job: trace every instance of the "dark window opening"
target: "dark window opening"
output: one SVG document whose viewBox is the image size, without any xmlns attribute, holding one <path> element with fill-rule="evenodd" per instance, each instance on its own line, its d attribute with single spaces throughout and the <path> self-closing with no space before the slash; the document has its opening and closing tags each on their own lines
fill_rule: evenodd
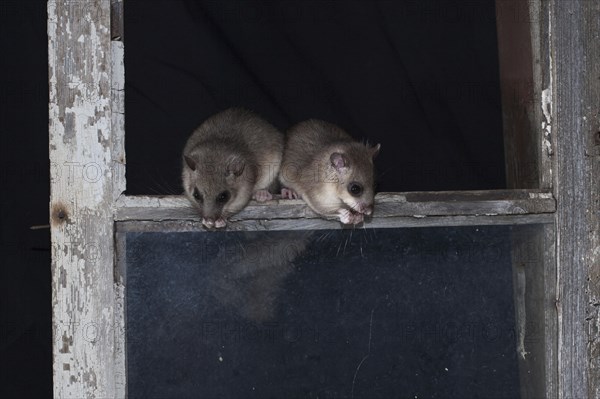
<svg viewBox="0 0 600 399">
<path fill-rule="evenodd" d="M 242 106 L 254 110 L 283 130 L 300 121 L 310 118 L 319 118 L 338 124 L 356 138 L 383 143 L 377 162 L 377 191 L 495 189 L 506 188 L 495 10 L 494 1 L 465 2 L 461 1 L 297 1 L 146 1 L 128 0 L 125 5 L 126 129 L 128 194 L 180 194 L 180 153 L 190 132 L 210 115 L 232 106 Z"/>
</svg>

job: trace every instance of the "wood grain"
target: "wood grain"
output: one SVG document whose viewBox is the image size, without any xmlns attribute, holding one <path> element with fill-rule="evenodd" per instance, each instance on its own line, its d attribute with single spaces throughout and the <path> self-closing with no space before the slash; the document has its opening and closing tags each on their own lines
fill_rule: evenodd
<svg viewBox="0 0 600 399">
<path fill-rule="evenodd" d="M 434 216 L 480 216 L 521 215 L 551 213 L 555 211 L 555 202 L 550 192 L 541 190 L 500 190 L 494 191 L 430 192 L 392 193 L 378 193 L 375 199 L 375 209 L 373 220 L 394 217 L 413 217 L 418 218 Z M 122 196 L 117 202 L 117 211 L 116 220 L 198 220 L 198 214 L 191 206 L 184 196 L 138 196 L 130 197 Z M 320 218 L 301 200 L 284 200 L 278 199 L 262 203 L 252 202 L 241 212 L 231 218 L 232 222 L 247 220 L 300 219 L 315 219 Z"/>
<path fill-rule="evenodd" d="M 595 140 L 600 130 L 600 2 L 583 0 L 555 0 L 550 2 L 550 21 L 551 31 L 550 42 L 552 81 L 552 138 L 555 142 L 554 173 L 554 191 L 557 199 L 556 228 L 557 279 L 559 398 L 600 398 L 600 367 L 599 304 L 600 292 L 597 279 L 600 273 L 599 204 L 598 194 L 600 189 L 599 159 L 594 147 L 598 144 Z"/>
<path fill-rule="evenodd" d="M 49 153 L 52 171 L 50 207 L 52 262 L 53 361 L 54 396 L 58 398 L 102 398 L 115 396 L 115 301 L 113 281 L 114 229 L 114 209 L 115 187 L 120 187 L 119 173 L 112 170 L 116 146 L 121 145 L 114 141 L 112 126 L 121 122 L 113 117 L 114 92 L 123 88 L 113 86 L 110 32 L 110 1 L 52 1 L 48 3 L 49 110 Z"/>
</svg>

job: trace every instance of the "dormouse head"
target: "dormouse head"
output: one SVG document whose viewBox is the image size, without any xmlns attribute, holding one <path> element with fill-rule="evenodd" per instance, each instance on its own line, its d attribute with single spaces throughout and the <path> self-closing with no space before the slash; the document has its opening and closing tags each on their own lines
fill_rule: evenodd
<svg viewBox="0 0 600 399">
<path fill-rule="evenodd" d="M 208 227 L 223 227 L 228 217 L 241 211 L 251 198 L 253 191 L 253 180 L 256 174 L 254 167 L 246 162 L 244 158 L 238 154 L 221 154 L 217 152 L 209 152 L 205 151 L 201 153 L 192 153 L 183 157 L 183 182 L 185 193 L 190 202 L 197 208 L 203 219 L 203 224 Z"/>
<path fill-rule="evenodd" d="M 339 199 L 351 210 L 360 214 L 371 215 L 373 211 L 374 203 L 374 169 L 373 160 L 379 152 L 380 148 L 380 143 L 373 147 L 357 143 L 352 143 L 351 145 L 337 149 L 329 155 L 329 160 L 332 168 L 335 174 L 336 191 Z"/>
</svg>

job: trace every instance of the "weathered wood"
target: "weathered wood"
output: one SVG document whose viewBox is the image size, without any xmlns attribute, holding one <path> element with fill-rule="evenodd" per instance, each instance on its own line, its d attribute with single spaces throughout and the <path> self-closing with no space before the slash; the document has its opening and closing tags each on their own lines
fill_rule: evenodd
<svg viewBox="0 0 600 399">
<path fill-rule="evenodd" d="M 550 192 L 537 190 L 501 190 L 495 191 L 435 192 L 389 193 L 377 193 L 374 219 L 408 216 L 417 217 L 428 216 L 475 215 L 506 215 L 552 213 L 555 209 L 555 203 Z M 176 219 L 196 220 L 199 216 L 184 196 L 152 196 L 128 197 L 124 196 L 118 199 L 116 220 L 172 220 Z M 285 200 L 278 199 L 262 203 L 252 202 L 241 212 L 230 219 L 234 221 L 256 219 L 262 220 L 283 219 L 309 219 L 320 218 L 301 200 Z"/>
<path fill-rule="evenodd" d="M 515 305 L 517 332 L 517 352 L 519 356 L 519 365 L 522 398 L 552 398 L 557 396 L 557 379 L 556 352 L 557 345 L 555 295 L 556 297 L 556 271 L 553 253 L 554 249 L 554 227 L 552 223 L 544 226 L 524 226 L 514 230 L 512 236 L 512 256 L 515 297 Z"/>
<path fill-rule="evenodd" d="M 553 214 L 540 214 L 536 215 L 479 216 L 436 216 L 419 218 L 411 217 L 405 217 L 375 218 L 358 227 L 352 226 L 345 226 L 336 221 L 321 219 L 307 219 L 287 220 L 283 219 L 265 220 L 244 220 L 228 225 L 227 230 L 232 231 L 268 231 L 346 229 L 379 228 L 408 228 L 431 227 L 458 226 L 514 225 L 544 225 L 553 223 L 554 219 Z M 205 231 L 210 234 L 200 221 L 182 220 L 147 221 L 140 220 L 118 221 L 116 227 L 118 232 L 174 232 Z"/>
<path fill-rule="evenodd" d="M 539 186 L 539 146 L 538 127 L 535 110 L 539 104 L 534 99 L 534 92 L 532 39 L 531 35 L 532 25 L 536 20 L 531 18 L 528 1 L 520 0 L 496 0 L 496 20 L 498 43 L 500 86 L 501 92 L 507 188 L 534 188 Z"/>
<path fill-rule="evenodd" d="M 600 2 L 584 0 L 551 0 L 550 5 L 550 43 L 552 82 L 552 137 L 555 141 L 554 186 L 557 201 L 556 224 L 557 234 L 558 338 L 559 398 L 600 398 L 600 353 L 599 318 L 600 290 L 598 284 L 598 277 L 600 273 L 599 202 L 600 180 L 598 165 L 600 161 L 594 148 L 600 129 Z"/>
<path fill-rule="evenodd" d="M 534 78 L 533 83 L 534 103 L 538 105 L 533 108 L 535 123 L 533 129 L 538 132 L 536 140 L 538 158 L 536 162 L 539 166 L 538 187 L 542 189 L 553 188 L 553 157 L 555 144 L 552 139 L 551 133 L 552 129 L 552 65 L 549 47 L 550 43 L 549 37 L 550 33 L 549 2 L 542 0 L 526 0 L 529 4 L 531 21 L 531 36 Z"/>
<path fill-rule="evenodd" d="M 124 19 L 123 0 L 111 0 L 111 39 L 114 41 L 123 41 L 124 29 Z"/>
<path fill-rule="evenodd" d="M 554 224 L 550 224 L 545 226 L 541 237 L 537 239 L 538 248 L 542 248 L 543 264 L 543 272 L 539 269 L 534 271 L 534 273 L 543 273 L 543 280 L 544 302 L 541 308 L 535 305 L 531 306 L 529 312 L 543 313 L 544 327 L 544 343 L 545 347 L 544 354 L 545 380 L 546 398 L 555 398 L 559 396 L 559 379 L 558 375 L 559 371 L 558 360 L 558 316 L 556 302 L 558 293 L 557 280 L 556 243 L 556 228 Z M 535 316 L 541 321 L 542 316 Z M 534 302 L 538 299 L 533 298 Z"/>
<path fill-rule="evenodd" d="M 113 123 L 111 100 L 113 91 L 111 67 L 110 16 L 110 1 L 62 1 L 50 0 L 48 4 L 49 106 L 49 154 L 52 167 L 51 179 L 50 215 L 52 244 L 52 284 L 54 379 L 54 396 L 58 398 L 102 398 L 115 396 L 114 365 L 115 348 L 113 270 L 113 222 L 115 175 L 112 170 L 114 139 L 111 129 Z"/>
<path fill-rule="evenodd" d="M 115 200 L 126 190 L 126 182 L 125 167 L 126 163 L 125 148 L 125 89 L 124 46 L 122 42 L 116 41 L 111 41 L 111 68 L 112 72 L 111 91 L 111 114 L 112 144 L 111 153 L 112 159 L 110 168 L 113 178 L 113 199 Z"/>
<path fill-rule="evenodd" d="M 524 188 L 531 187 L 552 188 L 552 169 L 551 162 L 553 150 L 550 140 L 551 119 L 550 70 L 550 59 L 548 53 L 548 24 L 547 5 L 538 0 L 496 0 L 500 77 L 502 98 L 507 184 L 508 188 Z M 555 247 L 549 236 L 554 237 L 553 228 L 531 227 L 525 230 L 521 229 L 512 241 L 513 280 L 517 329 L 517 344 L 522 398 L 557 397 L 557 348 L 556 311 L 553 303 L 556 289 L 551 282 L 555 281 L 555 257 L 546 249 Z M 528 237 L 523 237 L 523 232 L 529 232 Z"/>
<path fill-rule="evenodd" d="M 113 180 L 113 203 L 126 190 L 126 182 L 125 167 L 126 163 L 125 148 L 125 84 L 124 45 L 122 39 L 123 25 L 123 3 L 119 0 L 111 0 L 111 36 L 113 40 L 111 44 L 111 67 L 112 71 L 111 92 L 111 134 L 112 138 L 111 169 Z M 122 274 L 115 273 L 114 278 L 114 337 L 115 341 L 114 360 L 114 398 L 123 398 L 127 397 L 126 388 L 127 377 L 126 370 L 126 349 L 125 282 Z M 121 40 L 115 42 L 115 38 Z"/>
<path fill-rule="evenodd" d="M 115 228 L 115 252 L 114 256 L 115 262 L 114 272 L 115 308 L 114 316 L 115 322 L 115 393 L 114 398 L 127 398 L 127 379 L 126 356 L 127 351 L 126 344 L 126 282 L 125 267 L 126 241 L 121 233 Z"/>
</svg>

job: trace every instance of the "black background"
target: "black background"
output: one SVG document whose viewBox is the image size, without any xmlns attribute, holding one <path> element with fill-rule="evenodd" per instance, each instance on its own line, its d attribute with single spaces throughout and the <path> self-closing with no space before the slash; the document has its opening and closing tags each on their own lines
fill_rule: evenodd
<svg viewBox="0 0 600 399">
<path fill-rule="evenodd" d="M 320 118 L 340 125 L 356 138 L 382 144 L 382 150 L 377 160 L 379 191 L 475 189 L 504 188 L 504 173 L 494 1 L 280 1 L 150 1 L 128 0 L 126 10 L 125 37 L 128 193 L 180 193 L 179 181 L 181 149 L 192 130 L 210 115 L 232 106 L 244 106 L 257 112 L 282 130 L 307 118 Z"/>
<path fill-rule="evenodd" d="M 355 2 L 319 3 L 319 12 L 310 11 L 318 3 L 308 2 L 297 11 L 291 3 L 226 3 L 224 9 L 218 9 L 219 2 L 149 1 L 141 11 L 139 1 L 128 0 L 126 25 L 128 193 L 179 193 L 179 153 L 189 132 L 208 115 L 233 105 L 250 107 L 283 130 L 298 121 L 316 116 L 339 124 L 357 138 L 383 143 L 378 163 L 380 190 L 488 189 L 504 187 L 501 127 L 493 1 Z M 0 393 L 7 397 L 50 397 L 52 371 L 49 230 L 30 230 L 29 226 L 47 224 L 49 195 L 46 3 L 42 1 L 5 1 L 0 2 L 1 82 L 0 118 L 2 177 L 0 204 L 1 286 Z"/>
<path fill-rule="evenodd" d="M 48 224 L 49 195 L 47 35 L 46 30 L 46 3 L 41 1 L 15 1 L 0 2 L 1 83 L 0 124 L 0 156 L 2 181 L 0 186 L 1 264 L 0 312 L 1 316 L 0 365 L 0 392 L 3 397 L 51 397 L 52 391 L 50 233 L 48 229 L 32 231 L 29 226 Z"/>
</svg>

